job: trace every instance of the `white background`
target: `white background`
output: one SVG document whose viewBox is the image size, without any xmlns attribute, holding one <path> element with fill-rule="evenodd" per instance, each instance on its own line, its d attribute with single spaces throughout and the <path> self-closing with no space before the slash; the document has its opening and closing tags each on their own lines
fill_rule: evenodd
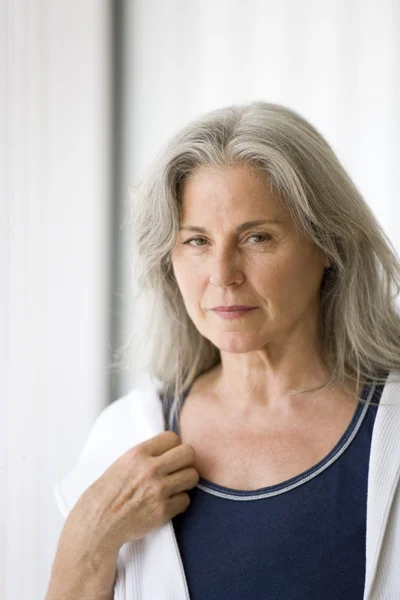
<svg viewBox="0 0 400 600">
<path fill-rule="evenodd" d="M 163 142 L 189 120 L 213 108 L 259 100 L 281 103 L 299 111 L 325 135 L 398 251 L 400 247 L 398 191 L 400 187 L 400 0 L 229 0 L 146 0 L 109 2 L 102 0 L 2 0 L 0 7 L 0 263 L 1 267 L 0 360 L 0 435 L 1 465 L 0 596 L 6 600 L 43 600 L 62 523 L 52 495 L 52 485 L 75 465 L 92 423 L 104 406 L 129 390 L 136 383 L 128 372 L 111 381 L 107 370 L 111 346 L 123 341 L 134 319 L 129 290 L 129 231 L 125 224 L 128 186 L 136 182 Z"/>
</svg>

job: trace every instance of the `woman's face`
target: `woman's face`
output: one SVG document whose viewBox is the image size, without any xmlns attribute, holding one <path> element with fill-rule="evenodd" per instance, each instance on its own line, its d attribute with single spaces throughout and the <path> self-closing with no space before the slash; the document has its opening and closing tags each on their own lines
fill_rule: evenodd
<svg viewBox="0 0 400 600">
<path fill-rule="evenodd" d="M 288 211 L 274 194 L 265 180 L 255 176 L 247 165 L 219 168 L 201 167 L 185 182 L 182 192 L 182 219 L 181 226 L 172 254 L 173 270 L 188 313 L 199 332 L 221 350 L 240 353 L 259 349 L 272 341 L 285 343 L 292 334 L 314 332 L 319 315 L 319 291 L 324 268 L 330 264 L 313 242 L 297 231 Z M 213 311 L 214 306 L 247 305 L 256 308 L 237 318 L 226 320 Z M 266 220 L 258 225 L 244 226 L 248 221 Z"/>
</svg>

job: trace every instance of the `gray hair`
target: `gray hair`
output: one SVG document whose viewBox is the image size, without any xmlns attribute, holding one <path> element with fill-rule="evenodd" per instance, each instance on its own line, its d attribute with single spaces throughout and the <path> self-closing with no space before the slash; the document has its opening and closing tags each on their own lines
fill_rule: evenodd
<svg viewBox="0 0 400 600">
<path fill-rule="evenodd" d="M 140 183 L 132 188 L 131 199 L 132 257 L 135 307 L 143 300 L 140 328 L 134 335 L 134 355 L 130 363 L 126 346 L 115 353 L 123 358 L 114 362 L 113 367 L 145 371 L 162 384 L 164 416 L 180 412 L 182 394 L 198 376 L 221 361 L 220 351 L 213 343 L 200 334 L 189 317 L 172 270 L 171 253 L 178 232 L 181 215 L 181 192 L 183 183 L 197 168 L 205 166 L 220 167 L 247 164 L 257 173 L 263 173 L 283 200 L 295 223 L 331 260 L 332 267 L 326 269 L 321 285 L 320 308 L 320 333 L 324 357 L 330 376 L 318 387 L 291 391 L 296 394 L 304 394 L 343 384 L 346 378 L 357 382 L 357 390 L 362 380 L 372 378 L 378 383 L 385 383 L 387 371 L 400 368 L 400 317 L 396 304 L 399 287 L 400 264 L 393 246 L 329 145 L 317 130 L 295 111 L 281 105 L 258 101 L 245 105 L 235 105 L 215 110 L 191 122 L 171 138 L 155 159 Z"/>
</svg>

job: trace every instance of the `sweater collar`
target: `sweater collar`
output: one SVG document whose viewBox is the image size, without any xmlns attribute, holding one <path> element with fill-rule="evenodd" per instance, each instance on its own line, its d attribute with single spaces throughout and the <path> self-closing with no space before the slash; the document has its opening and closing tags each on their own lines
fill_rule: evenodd
<svg viewBox="0 0 400 600">
<path fill-rule="evenodd" d="M 381 553 L 385 531 L 387 526 L 390 510 L 400 477 L 400 435 L 399 431 L 400 391 L 400 371 L 395 370 L 390 372 L 384 387 L 374 425 L 371 446 L 368 479 L 367 521 L 366 546 L 366 576 L 364 594 L 364 600 L 372 599 L 372 592 Z M 382 405 L 387 403 L 387 407 Z"/>
</svg>

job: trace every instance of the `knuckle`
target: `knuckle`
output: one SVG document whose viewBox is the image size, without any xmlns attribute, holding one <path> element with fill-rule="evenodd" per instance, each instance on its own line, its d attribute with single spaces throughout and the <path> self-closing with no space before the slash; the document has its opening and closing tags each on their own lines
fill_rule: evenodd
<svg viewBox="0 0 400 600">
<path fill-rule="evenodd" d="M 146 471 L 146 476 L 150 479 L 155 479 L 158 475 L 158 467 L 155 461 L 148 461 L 145 471 Z"/>
<path fill-rule="evenodd" d="M 162 498 L 164 497 L 166 490 L 166 484 L 164 480 L 158 480 L 155 484 L 155 490 L 157 497 Z"/>
<path fill-rule="evenodd" d="M 151 476 L 147 473 L 145 479 L 145 484 L 144 484 L 146 491 L 146 495 L 151 498 L 157 500 L 163 496 L 165 489 L 163 482 L 158 478 Z"/>
<path fill-rule="evenodd" d="M 137 458 L 135 457 L 141 456 L 142 452 L 142 448 L 141 444 L 137 444 L 139 445 L 132 446 L 127 452 L 128 457 L 132 459 L 133 458 Z"/>
<path fill-rule="evenodd" d="M 136 461 L 138 456 L 140 455 L 140 451 L 136 446 L 128 449 L 120 458 L 120 460 L 124 465 L 125 466 L 129 467 L 132 463 Z"/>
</svg>

